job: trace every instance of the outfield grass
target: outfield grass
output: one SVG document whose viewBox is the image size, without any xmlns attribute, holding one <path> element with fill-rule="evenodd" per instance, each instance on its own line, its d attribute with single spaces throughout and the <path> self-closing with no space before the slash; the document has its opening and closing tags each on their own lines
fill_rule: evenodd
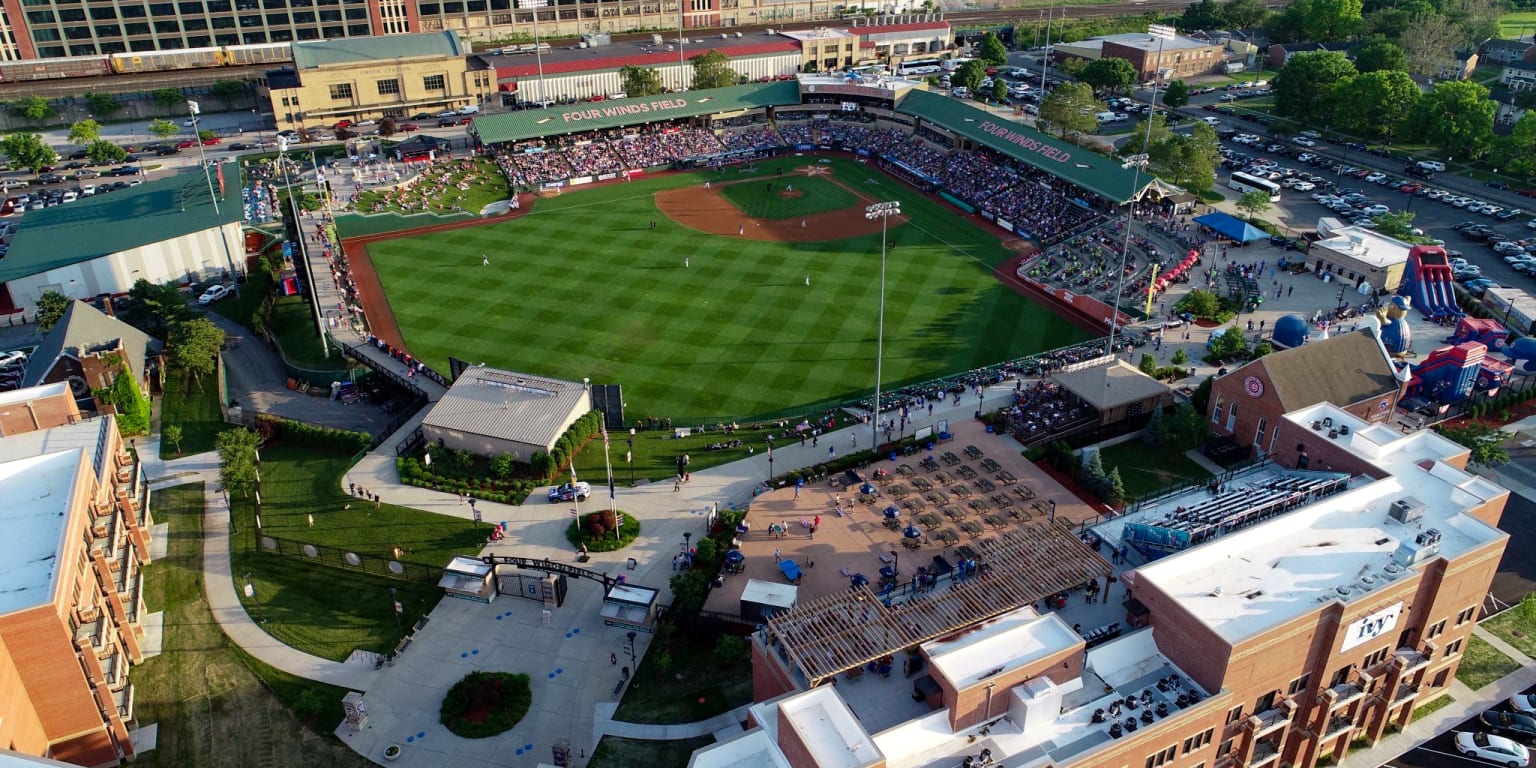
<svg viewBox="0 0 1536 768">
<path fill-rule="evenodd" d="M 858 397 L 873 385 L 879 282 L 880 235 L 817 243 L 786 244 L 698 234 L 659 215 L 653 195 L 662 189 L 703 183 L 699 174 L 677 173 L 540 199 L 532 212 L 516 221 L 373 243 L 369 251 L 409 348 L 441 371 L 450 355 L 519 371 L 623 385 L 628 417 L 672 417 L 681 423 L 796 413 Z M 887 276 L 883 378 L 887 388 L 917 382 L 1080 341 L 1086 333 L 999 283 L 990 270 L 1011 255 L 999 240 L 914 190 L 864 165 L 839 159 L 831 163 L 840 179 L 876 200 L 900 200 L 909 223 L 893 226 Z M 802 157 L 759 163 L 761 174 L 777 174 L 806 162 Z M 491 254 L 490 268 L 481 266 L 481 254 Z"/>
<path fill-rule="evenodd" d="M 377 652 L 392 650 L 405 630 L 434 606 L 441 593 L 432 583 L 385 578 L 379 575 L 307 562 L 258 550 L 253 500 L 234 498 L 232 507 L 235 529 L 232 546 L 234 569 L 246 609 L 275 637 L 306 652 L 336 660 L 344 659 L 355 647 Z M 367 557 L 391 558 L 393 547 L 401 547 L 404 561 L 441 566 L 454 555 L 477 553 L 488 532 L 469 521 L 386 504 L 375 509 L 373 504 L 347 495 L 339 480 L 350 464 L 350 457 L 289 445 L 264 448 L 261 463 L 263 533 L 269 536 L 343 549 Z M 405 612 L 397 621 L 388 590 L 394 587 Z M 247 573 L 255 591 L 252 599 L 242 595 Z"/>
<path fill-rule="evenodd" d="M 1127 498 L 1134 499 L 1159 491 L 1171 485 L 1193 479 L 1210 478 L 1210 473 L 1202 467 L 1182 454 L 1146 445 L 1139 440 L 1131 440 L 1101 450 L 1101 461 L 1106 471 L 1118 466 Z"/>
<path fill-rule="evenodd" d="M 784 219 L 801 218 L 812 214 L 857 206 L 860 200 L 849 191 L 822 177 L 806 177 L 787 180 L 774 180 L 762 183 L 752 181 L 722 185 L 720 193 L 748 216 L 764 219 Z M 787 186 L 791 195 L 799 192 L 799 196 L 783 197 Z"/>
<path fill-rule="evenodd" d="M 162 438 L 159 458 L 168 459 L 214 450 L 214 442 L 219 432 L 230 427 L 224 423 L 220 407 L 220 392 L 216 376 L 208 376 L 199 384 L 187 376 L 172 372 L 166 376 L 161 403 L 160 427 L 162 434 L 167 426 L 176 425 L 182 429 L 182 438 L 178 446 Z"/>
<path fill-rule="evenodd" d="M 157 747 L 138 756 L 135 766 L 235 768 L 251 765 L 302 765 L 320 768 L 360 768 L 370 763 L 328 735 L 340 723 L 342 689 L 293 677 L 250 658 L 228 641 L 209 612 L 203 592 L 201 517 L 204 485 L 198 483 L 159 490 L 153 495 L 154 519 L 169 524 L 168 554 L 145 568 L 145 600 L 150 610 L 164 613 L 163 653 L 134 667 L 135 714 L 140 723 L 158 725 Z"/>
</svg>

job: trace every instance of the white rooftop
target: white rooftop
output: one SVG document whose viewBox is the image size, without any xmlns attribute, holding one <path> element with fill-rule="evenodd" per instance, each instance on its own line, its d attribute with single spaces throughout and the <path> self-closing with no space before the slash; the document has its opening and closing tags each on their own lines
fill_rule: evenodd
<svg viewBox="0 0 1536 768">
<path fill-rule="evenodd" d="M 423 425 L 536 445 L 548 445 L 558 438 L 572 421 L 583 414 L 575 411 L 589 401 L 584 383 L 539 377 L 483 366 L 468 367 L 427 412 Z"/>
<path fill-rule="evenodd" d="M 1082 643 L 1082 638 L 1054 613 L 1042 616 L 1030 607 L 1023 607 L 968 628 L 951 639 L 930 642 L 922 645 L 934 668 L 959 689 L 968 688 L 983 680 L 1026 666 L 1044 657 Z"/>
<path fill-rule="evenodd" d="M 812 29 L 790 30 L 779 30 L 777 34 L 803 42 L 819 40 L 847 38 L 852 39 L 858 36 L 847 29 L 823 27 L 817 27 Z"/>
<path fill-rule="evenodd" d="M 1381 480 L 1358 476 L 1346 490 L 1290 512 L 1164 558 L 1135 570 L 1136 584 L 1153 583 L 1230 643 L 1241 640 L 1314 610 L 1327 601 L 1355 602 L 1420 565 L 1394 561 L 1394 553 L 1406 542 L 1411 549 L 1419 532 L 1434 529 L 1440 532 L 1439 554 L 1450 558 L 1508 535 L 1464 513 L 1466 509 L 1509 492 L 1497 485 L 1443 462 L 1465 449 L 1428 430 L 1405 435 L 1387 426 L 1368 424 L 1331 405 L 1321 404 L 1287 414 L 1284 418 L 1308 428 L 1314 422 L 1331 419 L 1333 428 L 1350 427 L 1333 440 L 1388 474 Z M 1387 516 L 1393 502 L 1410 497 L 1424 504 L 1423 520 L 1407 526 Z"/>
<path fill-rule="evenodd" d="M 0 492 L 7 501 L 0 509 L 0 572 L 0 615 L 48 603 L 52 600 L 52 588 L 78 471 L 84 451 L 77 448 L 0 462 Z"/>
<path fill-rule="evenodd" d="M 1378 233 L 1363 227 L 1350 226 L 1334 230 L 1332 236 L 1314 243 L 1314 247 L 1321 247 L 1375 267 L 1380 268 L 1406 263 L 1410 246 L 1404 242 Z"/>
<path fill-rule="evenodd" d="M 68 382 L 58 382 L 2 392 L 0 392 L 0 408 L 44 397 L 56 396 L 68 392 Z"/>
<path fill-rule="evenodd" d="M 757 728 L 736 738 L 710 745 L 694 752 L 687 768 L 790 768 L 789 764 L 767 730 Z"/>
<path fill-rule="evenodd" d="M 1105 42 L 1111 42 L 1125 46 L 1138 48 L 1157 53 L 1160 42 L 1165 53 L 1179 50 L 1201 48 L 1217 44 L 1180 35 L 1171 39 L 1161 40 L 1143 32 L 1106 35 L 1068 43 L 1057 43 L 1053 47 L 1059 49 L 1078 49 L 1086 51 L 1101 51 Z"/>
<path fill-rule="evenodd" d="M 464 556 L 454 556 L 443 571 L 479 577 L 484 577 L 490 573 L 493 566 L 476 558 Z"/>
<path fill-rule="evenodd" d="M 793 731 L 818 768 L 859 768 L 880 763 L 885 757 L 833 686 L 821 686 L 788 697 L 779 701 L 778 729 Z"/>
<path fill-rule="evenodd" d="M 618 584 L 611 588 L 605 599 L 647 606 L 651 605 L 656 601 L 658 592 L 654 589 L 625 584 Z"/>
<path fill-rule="evenodd" d="M 32 457 L 68 449 L 83 449 L 93 462 L 101 458 L 98 454 L 105 450 L 104 438 L 108 436 L 115 427 L 115 417 L 108 416 L 100 418 L 85 420 L 73 424 L 8 436 L 0 438 L 0 462 Z M 0 488 L 0 499 L 6 495 L 5 489 Z M 98 477 L 105 477 L 104 470 Z"/>
</svg>

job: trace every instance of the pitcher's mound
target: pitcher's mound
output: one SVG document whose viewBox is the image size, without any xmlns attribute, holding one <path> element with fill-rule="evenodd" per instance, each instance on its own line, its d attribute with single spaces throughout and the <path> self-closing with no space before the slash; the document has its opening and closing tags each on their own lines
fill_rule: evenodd
<svg viewBox="0 0 1536 768">
<path fill-rule="evenodd" d="M 778 197 L 781 199 L 796 199 L 804 196 L 803 190 L 783 189 L 778 192 Z"/>
</svg>

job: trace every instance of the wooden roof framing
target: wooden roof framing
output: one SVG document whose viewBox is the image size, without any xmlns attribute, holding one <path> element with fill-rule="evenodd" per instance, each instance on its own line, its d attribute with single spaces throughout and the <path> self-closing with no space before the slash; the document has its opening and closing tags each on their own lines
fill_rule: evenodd
<svg viewBox="0 0 1536 768">
<path fill-rule="evenodd" d="M 978 575 L 887 608 L 867 585 L 820 598 L 768 619 L 768 638 L 804 676 L 809 688 L 850 669 L 946 635 L 1112 573 L 1110 565 L 1067 528 L 1047 523 L 1032 523 L 978 544 Z"/>
</svg>

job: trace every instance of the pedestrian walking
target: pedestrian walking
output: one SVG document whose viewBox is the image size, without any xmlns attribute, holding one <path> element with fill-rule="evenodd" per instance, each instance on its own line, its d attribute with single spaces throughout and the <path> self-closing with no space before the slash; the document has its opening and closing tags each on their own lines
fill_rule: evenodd
<svg viewBox="0 0 1536 768">
<path fill-rule="evenodd" d="M 489 261 L 488 256 L 483 254 L 482 257 L 482 266 L 489 266 Z"/>
<path fill-rule="evenodd" d="M 684 263 L 685 269 L 690 267 L 690 258 L 686 256 L 685 257 L 685 265 Z"/>
<path fill-rule="evenodd" d="M 793 498 L 794 500 L 798 500 L 799 495 L 801 486 L 798 484 L 794 487 Z"/>
<path fill-rule="evenodd" d="M 354 482 L 349 482 L 349 495 L 355 495 L 356 491 L 356 486 Z"/>
<path fill-rule="evenodd" d="M 820 526 L 821 521 L 819 514 L 818 514 L 814 516 L 813 525 L 813 529 Z"/>
<path fill-rule="evenodd" d="M 801 447 L 804 447 L 806 443 L 806 434 L 802 431 L 800 434 L 800 443 Z"/>
<path fill-rule="evenodd" d="M 855 450 L 857 447 L 857 433 L 850 433 L 851 445 Z"/>
<path fill-rule="evenodd" d="M 807 219 L 803 218 L 802 219 L 801 224 L 801 228 L 807 228 Z"/>
<path fill-rule="evenodd" d="M 375 507 L 376 509 L 380 508 L 381 504 L 381 498 L 376 493 L 374 496 Z"/>
<path fill-rule="evenodd" d="M 1291 296 L 1294 290 L 1294 286 L 1289 286 L 1287 289 L 1287 297 Z"/>
<path fill-rule="evenodd" d="M 811 279 L 809 274 L 807 273 L 805 276 L 805 285 L 809 287 L 811 283 Z"/>
<path fill-rule="evenodd" d="M 308 526 L 313 528 L 314 522 L 313 513 L 307 515 Z"/>
<path fill-rule="evenodd" d="M 782 553 L 780 548 L 775 548 L 774 553 L 774 558 L 776 563 L 782 562 Z"/>
<path fill-rule="evenodd" d="M 829 457 L 835 457 L 835 445 L 829 445 Z"/>
<path fill-rule="evenodd" d="M 740 225 L 738 229 L 738 235 L 740 236 L 744 236 L 744 225 Z"/>
<path fill-rule="evenodd" d="M 682 475 L 678 474 L 675 478 L 674 485 L 674 492 L 680 491 L 680 487 L 682 482 Z"/>
<path fill-rule="evenodd" d="M 818 445 L 819 437 L 818 435 L 812 435 L 812 447 L 816 447 Z"/>
<path fill-rule="evenodd" d="M 615 653 L 610 653 L 610 661 L 612 666 L 617 666 L 617 657 Z"/>
</svg>

